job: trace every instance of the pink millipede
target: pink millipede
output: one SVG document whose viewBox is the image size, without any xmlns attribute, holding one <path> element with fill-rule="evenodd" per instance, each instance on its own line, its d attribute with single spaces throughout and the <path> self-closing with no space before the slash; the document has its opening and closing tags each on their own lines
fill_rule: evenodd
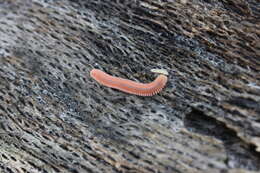
<svg viewBox="0 0 260 173">
<path fill-rule="evenodd" d="M 112 76 L 102 71 L 97 69 L 93 69 L 90 73 L 90 76 L 96 80 L 96 81 L 105 86 L 109 87 L 123 91 L 127 93 L 143 96 L 151 96 L 156 94 L 161 91 L 166 84 L 167 82 L 167 77 L 165 72 L 160 72 L 163 70 L 154 70 L 154 72 L 161 73 L 153 82 L 145 84 L 136 82 L 129 80 L 117 77 Z"/>
</svg>

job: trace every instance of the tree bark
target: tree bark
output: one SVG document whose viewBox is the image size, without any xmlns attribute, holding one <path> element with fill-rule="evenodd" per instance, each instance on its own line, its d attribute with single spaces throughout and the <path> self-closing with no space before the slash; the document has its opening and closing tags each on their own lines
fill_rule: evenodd
<svg viewBox="0 0 260 173">
<path fill-rule="evenodd" d="M 103 172 L 184 173 L 206 172 L 217 173 L 243 173 L 260 171 L 260 32 L 259 19 L 260 18 L 259 0 L 127 0 L 61 0 L 57 1 L 45 0 L 1 0 L 0 6 L 0 172 L 65 173 Z M 159 94 L 151 97 L 144 97 L 132 95 L 100 85 L 90 77 L 89 73 L 94 67 L 112 75 L 144 83 L 151 82 L 157 76 L 149 71 L 154 68 L 166 69 L 169 73 L 167 85 Z"/>
</svg>

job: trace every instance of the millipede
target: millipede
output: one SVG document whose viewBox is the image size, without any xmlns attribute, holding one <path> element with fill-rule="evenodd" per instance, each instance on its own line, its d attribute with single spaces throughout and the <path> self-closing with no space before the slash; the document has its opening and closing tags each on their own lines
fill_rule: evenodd
<svg viewBox="0 0 260 173">
<path fill-rule="evenodd" d="M 141 83 L 130 80 L 112 76 L 98 69 L 92 69 L 89 75 L 99 83 L 105 86 L 119 90 L 128 93 L 141 96 L 152 96 L 158 93 L 164 88 L 166 84 L 168 79 L 167 77 L 168 73 L 166 70 L 160 69 L 152 69 L 151 71 L 155 73 L 159 73 L 160 74 L 153 82 L 147 83 Z"/>
</svg>

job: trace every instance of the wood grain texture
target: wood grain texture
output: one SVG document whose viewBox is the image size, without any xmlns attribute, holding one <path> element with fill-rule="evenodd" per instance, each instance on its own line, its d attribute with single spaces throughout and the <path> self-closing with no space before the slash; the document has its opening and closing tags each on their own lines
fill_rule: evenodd
<svg viewBox="0 0 260 173">
<path fill-rule="evenodd" d="M 0 172 L 7 173 L 216 173 L 251 173 L 260 171 L 260 108 L 259 15 L 260 17 L 259 0 L 78 0 L 0 0 Z M 166 69 L 169 73 L 167 84 L 160 96 L 152 97 L 136 97 L 100 87 L 88 74 L 93 68 L 106 69 L 111 75 L 128 76 L 141 81 L 150 81 L 154 80 L 145 70 L 156 68 Z"/>
</svg>

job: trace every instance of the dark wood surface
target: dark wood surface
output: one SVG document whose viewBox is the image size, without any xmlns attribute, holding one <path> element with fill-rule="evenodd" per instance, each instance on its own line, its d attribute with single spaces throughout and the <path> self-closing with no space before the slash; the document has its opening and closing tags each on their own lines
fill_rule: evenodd
<svg viewBox="0 0 260 173">
<path fill-rule="evenodd" d="M 25 172 L 34 173 L 76 173 L 93 172 L 194 173 L 199 172 L 222 173 L 237 173 L 256 172 L 260 170 L 260 25 L 260 11 L 259 0 L 101 0 L 0 0 L 0 172 L 15 173 Z M 102 86 L 89 77 L 89 71 L 94 68 L 98 68 L 112 75 L 145 83 L 153 80 L 157 76 L 149 71 L 154 68 L 163 68 L 169 72 L 169 79 L 165 90 L 152 97 L 143 97 L 131 95 Z"/>
</svg>

